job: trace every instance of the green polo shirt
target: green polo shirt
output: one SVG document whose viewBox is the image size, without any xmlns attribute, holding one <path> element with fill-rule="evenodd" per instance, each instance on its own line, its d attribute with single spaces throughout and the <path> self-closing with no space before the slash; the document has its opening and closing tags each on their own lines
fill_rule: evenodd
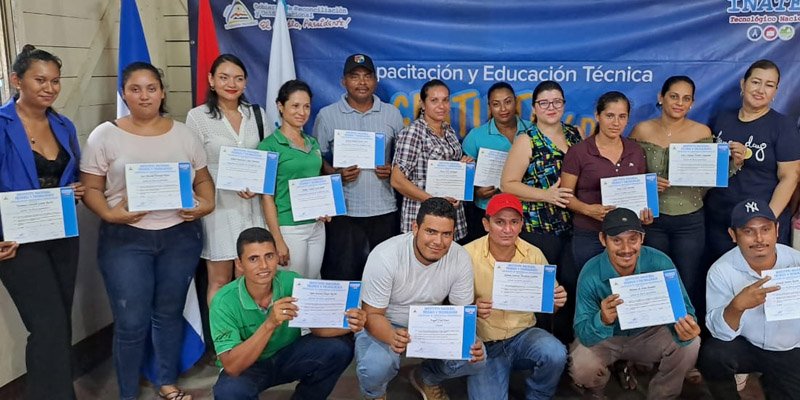
<svg viewBox="0 0 800 400">
<path fill-rule="evenodd" d="M 292 146 L 291 142 L 283 135 L 280 129 L 276 129 L 273 133 L 261 141 L 257 149 L 279 153 L 274 200 L 277 208 L 279 226 L 289 226 L 313 223 L 315 220 L 294 221 L 292 215 L 292 209 L 290 200 L 288 180 L 313 177 L 321 175 L 322 157 L 318 141 L 313 137 L 303 134 L 306 151 Z"/>
<path fill-rule="evenodd" d="M 265 309 L 258 306 L 247 290 L 244 275 L 220 289 L 211 302 L 209 314 L 210 329 L 214 344 L 215 350 L 218 355 L 230 350 L 252 336 L 255 332 L 265 321 L 272 309 L 272 305 Z M 278 351 L 296 341 L 301 336 L 301 330 L 297 328 L 290 328 L 285 321 L 273 333 L 268 344 L 261 353 L 259 360 L 269 358 Z M 278 270 L 273 281 L 273 302 L 280 299 L 291 295 L 294 279 L 301 276 L 293 271 Z"/>
</svg>

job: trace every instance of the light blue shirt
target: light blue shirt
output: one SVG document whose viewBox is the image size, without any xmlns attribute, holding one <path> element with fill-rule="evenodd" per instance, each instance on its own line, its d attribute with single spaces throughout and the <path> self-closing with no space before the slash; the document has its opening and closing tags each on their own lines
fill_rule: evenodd
<svg viewBox="0 0 800 400">
<path fill-rule="evenodd" d="M 359 112 L 349 105 L 344 94 L 340 100 L 321 109 L 316 118 L 313 130 L 313 134 L 318 140 L 323 157 L 332 165 L 333 158 L 334 129 L 376 132 L 385 133 L 385 155 L 386 165 L 391 165 L 394 141 L 398 132 L 404 128 L 402 116 L 397 108 L 380 100 L 377 96 L 373 95 L 373 108 L 363 113 Z M 379 179 L 374 170 L 368 170 L 362 169 L 358 177 L 355 181 L 344 184 L 343 188 L 348 215 L 354 217 L 366 217 L 383 215 L 397 210 L 394 192 L 391 187 L 389 179 Z"/>
<path fill-rule="evenodd" d="M 468 155 L 477 161 L 478 155 L 480 148 L 485 148 L 493 150 L 508 152 L 511 148 L 512 144 L 499 130 L 496 125 L 493 117 L 486 123 L 471 130 L 462 142 L 462 148 L 465 154 Z M 517 131 L 518 133 L 529 128 L 531 124 L 523 121 L 517 117 Z M 485 210 L 489 199 L 480 199 L 476 197 L 474 201 L 475 205 Z"/>
<path fill-rule="evenodd" d="M 724 310 L 736 295 L 745 287 L 759 280 L 761 276 L 752 269 L 744 258 L 739 248 L 736 247 L 726 253 L 713 264 L 707 276 L 707 287 L 706 291 L 707 307 L 706 324 L 713 337 L 725 341 L 730 341 L 741 335 L 755 346 L 768 351 L 786 351 L 800 347 L 800 319 L 767 322 L 763 305 L 745 311 L 741 318 L 738 330 L 734 331 L 725 321 L 723 316 Z M 782 244 L 776 244 L 777 260 L 773 269 L 796 267 L 800 266 L 800 252 Z"/>
</svg>

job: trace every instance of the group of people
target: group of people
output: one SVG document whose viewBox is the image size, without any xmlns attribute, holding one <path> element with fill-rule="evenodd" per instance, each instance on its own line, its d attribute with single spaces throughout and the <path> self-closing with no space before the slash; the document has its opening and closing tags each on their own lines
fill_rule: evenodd
<svg viewBox="0 0 800 400">
<path fill-rule="evenodd" d="M 716 398 L 736 398 L 736 375 L 760 371 L 768 397 L 795 398 L 800 378 L 789 366 L 800 359 L 798 321 L 765 322 L 763 304 L 769 291 L 761 271 L 796 266 L 800 253 L 786 246 L 800 167 L 800 135 L 791 120 L 771 108 L 780 79 L 779 67 L 765 59 L 752 64 L 741 81 L 742 108 L 718 116 L 711 129 L 686 117 L 695 99 L 695 85 L 688 76 L 669 77 L 658 94 L 661 116 L 637 124 L 625 138 L 631 103 L 622 92 L 607 92 L 596 101 L 596 130 L 589 136 L 562 121 L 567 98 L 558 82 L 542 81 L 534 90 L 532 119 L 520 118 L 514 87 L 501 81 L 487 91 L 490 119 L 460 141 L 450 125 L 450 93 L 445 81 L 430 80 L 421 87 L 419 115 L 406 127 L 398 109 L 377 97 L 374 60 L 363 54 L 347 56 L 342 73 L 343 97 L 318 111 L 311 135 L 303 130 L 311 115 L 312 90 L 304 81 L 290 80 L 279 89 L 276 103 L 282 117 L 279 128 L 266 132 L 265 110 L 244 98 L 248 70 L 238 57 L 223 53 L 211 65 L 206 103 L 189 111 L 185 125 L 166 116 L 164 85 L 158 68 L 138 61 L 123 69 L 120 92 L 131 114 L 97 126 L 81 149 L 73 123 L 51 107 L 60 92 L 60 59 L 27 45 L 14 63 L 11 79 L 16 95 L 0 109 L 0 192 L 72 186 L 77 198 L 101 219 L 97 258 L 114 316 L 113 359 L 122 400 L 138 397 L 139 373 L 149 340 L 155 352 L 157 395 L 169 400 L 192 399 L 176 385 L 185 297 L 200 257 L 207 262 L 210 329 L 221 372 L 213 391 L 218 399 L 254 399 L 268 387 L 298 380 L 297 398 L 326 398 L 353 357 L 363 397 L 381 399 L 399 370 L 400 358 L 412 338 L 407 331 L 409 306 L 430 304 L 477 305 L 479 321 L 471 360 L 425 360 L 408 379 L 428 399 L 447 399 L 442 381 L 465 375 L 471 399 L 505 398 L 511 370 L 526 370 L 526 398 L 551 398 L 565 368 L 587 398 L 601 398 L 616 360 L 660 364 L 650 384 L 649 399 L 676 398 L 696 363 Z M 78 256 L 76 237 L 24 244 L 0 241 L 0 275 L 28 331 L 26 399 L 75 398 L 70 372 L 71 310 Z M 610 278 L 677 268 L 688 315 L 672 325 L 630 330 L 620 329 L 615 308 L 624 301 L 611 293 Z M 127 209 L 125 174 L 126 163 L 190 162 L 195 207 L 168 211 L 132 212 Z M 346 311 L 350 329 L 313 329 L 307 334 L 284 323 L 299 314 L 291 288 L 296 277 L 363 281 L 362 306 Z M 492 307 L 492 281 L 496 261 L 558 265 L 554 315 L 497 310 Z M 509 152 L 499 187 L 476 187 L 474 203 L 432 196 L 425 190 L 428 160 L 474 162 L 482 148 Z M 731 157 L 728 188 L 671 187 L 668 178 L 669 144 L 728 142 Z M 274 195 L 214 189 L 222 146 L 260 149 L 279 153 Z M 326 174 L 341 174 L 348 215 L 294 221 L 288 181 Z M 649 172 L 658 174 L 659 218 L 648 209 L 633 211 L 601 204 L 600 179 Z M 386 165 L 370 169 L 333 166 L 334 130 L 384 132 Z M 704 327 L 711 333 L 701 348 L 699 339 Z"/>
</svg>

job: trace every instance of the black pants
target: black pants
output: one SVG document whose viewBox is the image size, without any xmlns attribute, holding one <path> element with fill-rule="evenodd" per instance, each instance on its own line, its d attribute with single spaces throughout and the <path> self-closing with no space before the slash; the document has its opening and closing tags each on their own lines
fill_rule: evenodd
<svg viewBox="0 0 800 400">
<path fill-rule="evenodd" d="M 487 233 L 483 226 L 483 221 L 486 211 L 477 206 L 472 202 L 465 202 L 464 205 L 465 215 L 467 223 L 467 235 L 457 243 L 464 245 L 486 235 Z"/>
<path fill-rule="evenodd" d="M 399 233 L 399 219 L 396 212 L 370 217 L 357 217 L 343 216 L 333 217 L 331 221 L 326 224 L 326 244 L 321 273 L 322 279 L 337 280 L 360 280 L 369 254 L 375 246 Z"/>
<path fill-rule="evenodd" d="M 728 342 L 712 338 L 705 340 L 701 346 L 698 366 L 714 398 L 727 400 L 739 398 L 733 374 L 741 373 L 762 372 L 761 382 L 767 399 L 800 399 L 800 348 L 786 351 L 768 351 L 755 346 L 742 337 L 738 337 L 732 341 Z"/>
<path fill-rule="evenodd" d="M 537 313 L 537 326 L 549 331 L 565 345 L 569 345 L 574 340 L 573 323 L 578 273 L 573 260 L 571 237 L 570 233 L 558 235 L 550 233 L 532 232 L 522 231 L 519 236 L 524 240 L 534 245 L 542 251 L 549 263 L 557 265 L 557 279 L 567 292 L 567 301 L 564 307 L 554 314 Z"/>
<path fill-rule="evenodd" d="M 76 399 L 72 384 L 71 357 L 71 313 L 79 253 L 79 238 L 68 238 L 20 245 L 14 258 L 0 262 L 0 279 L 8 291 L 29 334 L 26 349 L 26 364 L 27 370 L 25 396 L 25 400 L 54 399 Z"/>
</svg>

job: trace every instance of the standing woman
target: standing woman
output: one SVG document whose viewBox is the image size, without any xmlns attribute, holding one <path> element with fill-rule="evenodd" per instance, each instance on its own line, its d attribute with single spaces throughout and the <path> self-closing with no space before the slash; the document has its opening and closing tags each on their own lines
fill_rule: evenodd
<svg viewBox="0 0 800 400">
<path fill-rule="evenodd" d="M 488 122 L 471 130 L 464 139 L 462 146 L 464 154 L 477 160 L 481 148 L 506 152 L 510 150 L 515 137 L 520 132 L 524 132 L 530 125 L 519 118 L 516 111 L 517 107 L 516 96 L 512 86 L 505 82 L 497 82 L 489 88 L 487 97 L 490 114 L 490 118 Z M 474 200 L 466 209 L 468 234 L 465 241 L 469 242 L 486 234 L 482 222 L 489 199 L 498 192 L 499 187 L 490 186 L 486 187 L 475 187 Z"/>
<path fill-rule="evenodd" d="M 569 295 L 564 308 L 554 316 L 542 315 L 542 325 L 551 324 L 551 332 L 565 344 L 572 343 L 572 322 L 578 273 L 572 261 L 572 215 L 565 207 L 573 196 L 571 189 L 562 187 L 559 179 L 564 158 L 570 148 L 582 141 L 582 134 L 577 127 L 562 122 L 566 101 L 562 87 L 555 81 L 543 81 L 534 88 L 532 95 L 534 124 L 515 139 L 504 168 L 501 180 L 501 187 L 504 192 L 515 195 L 522 200 L 525 224 L 520 237 L 542 250 L 548 262 L 557 265 L 558 280 L 566 289 Z"/>
<path fill-rule="evenodd" d="M 668 179 L 669 153 L 670 143 L 713 143 L 710 128 L 686 117 L 694 102 L 695 83 L 688 76 L 672 76 L 665 81 L 658 96 L 658 104 L 661 109 L 661 116 L 639 123 L 634 128 L 630 137 L 638 142 L 645 152 L 648 173 L 658 173 L 659 199 L 660 215 L 646 228 L 645 245 L 658 249 L 670 256 L 677 268 L 692 302 L 700 314 L 704 315 L 706 269 L 702 267 L 702 258 L 698 256 L 703 253 L 705 246 L 705 231 L 703 198 L 708 189 L 704 187 L 670 187 Z M 744 147 L 741 143 L 731 143 L 732 153 L 735 157 L 730 165 L 732 172 L 743 163 Z M 699 323 L 704 324 L 704 318 L 698 318 Z"/>
<path fill-rule="evenodd" d="M 787 206 L 797 186 L 800 166 L 800 138 L 796 127 L 791 119 L 770 108 L 776 95 L 780 78 L 780 72 L 776 64 L 769 60 L 760 60 L 750 65 L 740 82 L 742 105 L 737 111 L 724 112 L 717 117 L 712 129 L 718 141 L 744 143 L 745 159 L 742 169 L 730 179 L 728 188 L 711 188 L 706 199 L 707 260 L 712 263 L 735 245 L 728 234 L 729 218 L 733 205 L 747 198 L 761 199 L 768 202 L 779 223 L 778 243 L 790 245 L 790 210 Z M 732 150 L 735 157 L 737 150 Z"/>
<path fill-rule="evenodd" d="M 121 83 L 122 97 L 131 115 L 97 126 L 89 136 L 81 163 L 81 179 L 86 187 L 85 205 L 102 219 L 99 233 L 98 262 L 108 293 L 114 318 L 113 356 L 121 399 L 134 399 L 138 397 L 140 372 L 145 355 L 147 336 L 151 337 L 155 356 L 157 382 L 153 382 L 160 397 L 171 400 L 190 400 L 191 396 L 176 387 L 183 333 L 183 311 L 188 287 L 193 276 L 203 244 L 201 218 L 214 210 L 214 186 L 206 165 L 206 154 L 198 137 L 183 124 L 164 116 L 164 87 L 159 70 L 149 63 L 134 62 L 123 69 Z M 130 163 L 153 163 L 190 162 L 192 167 L 195 208 L 188 209 L 142 212 L 129 212 L 127 208 L 125 166 Z"/>
<path fill-rule="evenodd" d="M 411 230 L 421 203 L 432 196 L 425 191 L 428 160 L 443 160 L 467 162 L 474 162 L 471 157 L 463 155 L 461 145 L 453 129 L 447 121 L 450 111 L 450 92 L 448 87 L 442 80 L 434 79 L 425 83 L 420 90 L 421 107 L 415 120 L 399 133 L 393 163 L 393 171 L 390 178 L 392 187 L 403 195 L 401 217 L 401 232 L 407 232 Z M 460 240 L 467 235 L 466 221 L 462 202 L 451 198 L 446 198 L 457 209 L 457 218 L 455 240 Z"/>
<path fill-rule="evenodd" d="M 72 306 L 78 259 L 79 238 L 75 237 L 19 245 L 11 242 L 0 242 L 0 279 L 8 291 L 29 334 L 26 349 L 26 366 L 27 370 L 25 399 L 74 399 L 70 353 L 72 329 L 71 324 Z M 75 127 L 70 120 L 56 112 L 52 107 L 60 92 L 61 59 L 47 52 L 26 44 L 12 66 L 11 83 L 18 93 L 0 109 L 0 192 L 73 186 L 77 200 L 83 196 L 83 186 L 77 183 L 80 151 Z"/>
<path fill-rule="evenodd" d="M 281 116 L 281 126 L 259 144 L 258 149 L 279 153 L 275 195 L 262 195 L 262 206 L 268 229 L 274 236 L 280 265 L 285 266 L 298 273 L 304 278 L 319 279 L 325 247 L 325 231 L 324 222 L 328 218 L 320 218 L 316 220 L 293 221 L 288 180 L 320 176 L 322 167 L 322 157 L 318 141 L 302 131 L 310 116 L 312 92 L 310 88 L 305 82 L 298 80 L 290 80 L 283 84 L 279 90 L 276 102 Z"/>
<path fill-rule="evenodd" d="M 186 120 L 186 125 L 199 136 L 205 148 L 210 175 L 216 180 L 221 146 L 255 149 L 261 139 L 259 133 L 263 136 L 264 116 L 265 112 L 259 108 L 260 114 L 256 114 L 256 105 L 249 104 L 243 94 L 247 83 L 247 70 L 239 58 L 230 54 L 222 54 L 213 61 L 208 77 L 209 83 L 206 103 L 189 111 Z M 208 304 L 219 289 L 231 280 L 234 272 L 233 261 L 237 255 L 235 245 L 239 233 L 250 227 L 264 227 L 264 220 L 259 200 L 250 190 L 238 192 L 217 189 L 215 196 L 215 210 L 202 219 L 204 231 L 204 244 L 201 256 L 206 262 L 208 273 L 208 283 L 207 298 Z M 261 125 L 255 120 L 261 116 Z"/>
<path fill-rule="evenodd" d="M 583 141 L 571 147 L 565 157 L 562 167 L 561 179 L 562 187 L 573 190 L 574 196 L 565 206 L 574 212 L 572 250 L 576 269 L 580 271 L 587 260 L 604 251 L 598 235 L 601 230 L 601 224 L 606 214 L 615 207 L 602 205 L 601 200 L 600 179 L 606 178 L 646 173 L 646 164 L 643 150 L 636 142 L 622 136 L 628 121 L 630 110 L 630 102 L 623 93 L 615 91 L 604 93 L 597 101 L 595 117 L 597 122 L 594 134 Z M 640 216 L 644 224 L 650 224 L 653 219 L 651 210 L 640 210 Z"/>
</svg>

